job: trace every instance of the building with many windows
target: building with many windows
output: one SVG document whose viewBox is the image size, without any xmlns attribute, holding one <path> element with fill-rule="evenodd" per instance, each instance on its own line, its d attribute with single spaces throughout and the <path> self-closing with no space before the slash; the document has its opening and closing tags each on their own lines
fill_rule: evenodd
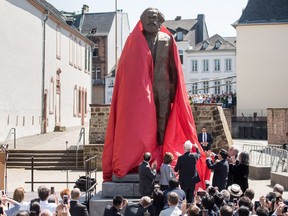
<svg viewBox="0 0 288 216">
<path fill-rule="evenodd" d="M 201 42 L 194 46 L 188 48 L 185 52 L 186 53 L 184 62 L 183 63 L 185 81 L 187 89 L 190 94 L 207 94 L 207 93 L 211 94 L 236 93 L 236 37 L 223 38 L 217 34 Z"/>
<path fill-rule="evenodd" d="M 92 53 L 92 104 L 97 104 L 110 103 L 112 95 L 113 89 L 109 87 L 111 83 L 110 79 L 108 84 L 105 81 L 105 77 L 109 74 L 111 74 L 115 67 L 116 58 L 118 60 L 124 47 L 127 38 L 130 32 L 130 29 L 128 19 L 128 15 L 120 10 L 116 12 L 89 13 L 89 8 L 87 5 L 83 5 L 82 12 L 81 14 L 73 15 L 73 19 L 71 24 L 75 26 L 82 34 L 95 43 Z M 112 77 L 112 82 L 114 82 L 114 77 Z M 117 27 L 117 35 L 116 32 L 116 25 Z M 116 18 L 116 13 L 117 15 L 117 21 Z M 117 47 L 114 46 L 117 44 Z"/>
<path fill-rule="evenodd" d="M 187 90 L 190 94 L 206 93 L 215 94 L 221 94 L 227 92 L 236 92 L 236 86 L 235 84 L 236 80 L 236 37 L 231 37 L 223 38 L 219 35 L 215 35 L 209 38 L 204 14 L 199 14 L 196 19 L 183 19 L 179 16 L 174 19 L 176 20 L 167 20 L 162 24 L 173 34 L 178 46 L 178 50 L 182 64 L 183 72 Z"/>
<path fill-rule="evenodd" d="M 4 141 L 11 129 L 14 128 L 17 132 L 17 137 L 39 134 L 63 129 L 63 127 L 78 126 L 83 125 L 90 120 L 88 103 L 91 104 L 91 48 L 94 44 L 90 40 L 79 33 L 76 29 L 72 28 L 66 23 L 64 18 L 58 10 L 44 0 L 26 0 L 24 1 L 0 1 L 0 12 L 3 19 L 0 19 L 1 48 L 0 51 L 1 65 L 0 94 L 0 141 Z"/>
</svg>

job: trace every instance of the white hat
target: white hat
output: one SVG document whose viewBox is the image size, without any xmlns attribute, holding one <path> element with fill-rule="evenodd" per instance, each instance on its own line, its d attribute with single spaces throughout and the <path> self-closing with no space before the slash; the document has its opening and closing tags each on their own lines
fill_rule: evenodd
<svg viewBox="0 0 288 216">
<path fill-rule="evenodd" d="M 237 184 L 233 184 L 229 186 L 228 189 L 228 190 L 232 196 L 236 197 L 240 197 L 242 194 L 243 193 L 240 186 Z"/>
</svg>

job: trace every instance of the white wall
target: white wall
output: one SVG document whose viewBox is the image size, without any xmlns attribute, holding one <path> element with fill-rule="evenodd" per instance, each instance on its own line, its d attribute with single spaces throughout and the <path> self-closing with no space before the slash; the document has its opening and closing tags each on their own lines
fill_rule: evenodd
<svg viewBox="0 0 288 216">
<path fill-rule="evenodd" d="M 238 26 L 237 29 L 237 107 L 238 111 L 237 115 L 241 115 L 242 111 L 246 115 L 250 115 L 254 112 L 265 113 L 267 108 L 287 108 L 288 106 L 287 94 L 288 90 L 288 60 L 287 55 L 288 45 L 287 41 L 288 35 L 288 24 L 284 24 L 280 25 L 268 25 Z"/>
<path fill-rule="evenodd" d="M 36 8 L 26 1 L 10 0 L 12 1 L 0 1 L 0 12 L 5 19 L 0 19 L 1 46 L 0 51 L 1 66 L 0 93 L 0 142 L 5 140 L 10 128 L 16 128 L 17 132 L 17 137 L 32 135 L 41 133 L 41 123 L 40 119 L 41 115 L 42 81 L 42 36 L 43 30 L 42 21 L 45 16 Z M 63 126 L 75 126 L 81 123 L 79 117 L 73 117 L 73 90 L 75 85 L 81 86 L 87 88 L 88 93 L 87 97 L 89 105 L 91 96 L 91 79 L 89 74 L 74 68 L 69 65 L 69 32 L 62 27 L 61 46 L 61 60 L 56 59 L 56 23 L 49 18 L 46 25 L 46 37 L 45 88 L 48 92 L 47 105 L 48 123 L 48 132 L 53 131 L 55 124 L 55 113 L 49 115 L 50 80 L 53 76 L 56 85 L 56 69 L 61 68 L 61 95 L 62 93 L 61 113 L 62 117 L 61 122 Z M 83 69 L 84 67 L 84 47 L 82 49 Z M 89 121 L 89 112 L 85 120 Z M 18 124 L 15 122 L 18 117 Z M 31 122 L 34 118 L 34 123 Z"/>
</svg>

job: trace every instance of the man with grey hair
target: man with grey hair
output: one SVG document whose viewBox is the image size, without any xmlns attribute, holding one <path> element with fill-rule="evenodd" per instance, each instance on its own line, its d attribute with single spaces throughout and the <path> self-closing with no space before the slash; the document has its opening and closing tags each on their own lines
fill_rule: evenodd
<svg viewBox="0 0 288 216">
<path fill-rule="evenodd" d="M 233 145 L 229 147 L 228 151 L 228 155 L 227 160 L 229 164 L 229 170 L 227 182 L 227 188 L 234 183 L 234 176 L 233 172 L 230 172 L 233 170 L 233 166 L 238 163 L 237 162 L 237 161 L 239 150 L 239 148 L 237 146 Z"/>
<path fill-rule="evenodd" d="M 86 206 L 80 203 L 79 200 L 81 193 L 79 188 L 73 188 L 71 192 L 70 208 L 69 212 L 70 211 L 71 216 L 89 216 L 89 214 Z"/>
<path fill-rule="evenodd" d="M 281 185 L 277 183 L 278 184 L 275 184 L 273 188 L 273 192 L 278 192 L 282 195 L 283 195 L 284 189 L 285 188 Z"/>
<path fill-rule="evenodd" d="M 194 194 L 195 184 L 199 182 L 200 180 L 198 173 L 196 169 L 196 163 L 199 158 L 200 158 L 200 154 L 197 144 L 192 144 L 189 140 L 184 143 L 184 154 L 178 157 L 177 163 L 175 167 L 175 171 L 179 173 L 179 180 L 181 188 L 186 194 L 186 198 L 188 203 L 192 203 L 194 199 Z M 193 146 L 196 148 L 196 153 L 191 153 L 191 150 Z"/>
<path fill-rule="evenodd" d="M 146 215 L 143 213 L 150 213 L 150 215 L 153 215 L 152 208 L 150 208 L 151 202 L 151 198 L 148 196 L 144 196 L 140 199 L 139 203 L 134 203 L 128 204 L 125 210 L 124 216 L 138 216 Z"/>
</svg>

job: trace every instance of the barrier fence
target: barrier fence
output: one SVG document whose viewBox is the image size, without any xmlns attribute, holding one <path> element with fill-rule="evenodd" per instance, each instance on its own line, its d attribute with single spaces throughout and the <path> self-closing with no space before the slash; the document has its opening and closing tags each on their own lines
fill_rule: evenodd
<svg viewBox="0 0 288 216">
<path fill-rule="evenodd" d="M 243 147 L 243 151 L 245 151 L 249 153 L 249 160 L 250 158 L 249 165 L 267 166 L 271 167 L 271 172 L 288 172 L 288 152 L 286 148 L 285 147 L 284 149 L 282 145 L 266 145 L 248 144 L 244 144 Z"/>
</svg>

